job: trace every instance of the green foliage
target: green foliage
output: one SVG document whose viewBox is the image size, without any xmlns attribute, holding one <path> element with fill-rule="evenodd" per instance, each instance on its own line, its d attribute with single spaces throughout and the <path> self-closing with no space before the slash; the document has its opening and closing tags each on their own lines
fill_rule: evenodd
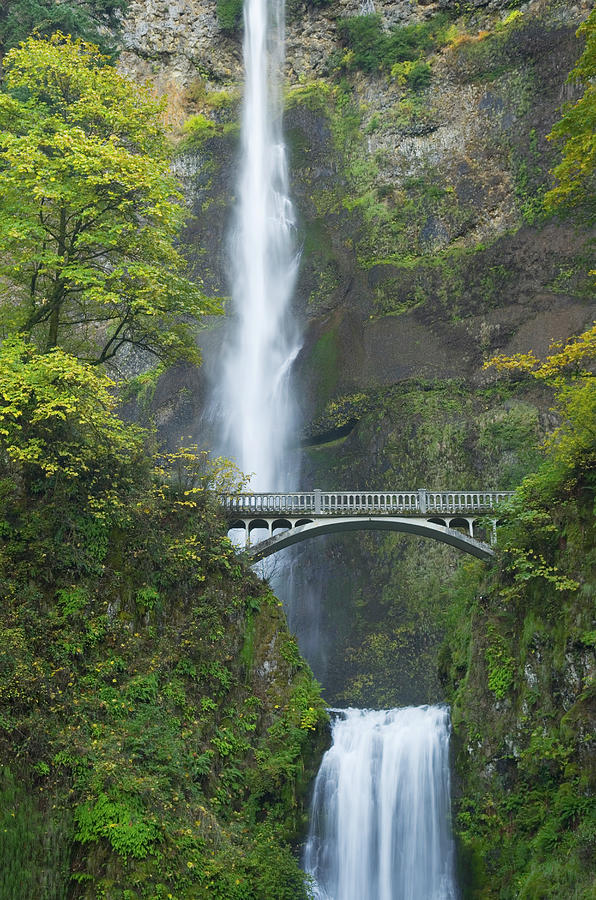
<svg viewBox="0 0 596 900">
<path fill-rule="evenodd" d="M 44 355 L 20 338 L 7 338 L 0 349 L 0 440 L 4 446 L 7 459 L 21 471 L 27 483 L 38 485 L 39 479 L 51 479 L 51 491 L 68 491 L 70 486 L 83 483 L 97 505 L 108 490 L 108 477 L 114 485 L 109 502 L 113 502 L 127 468 L 137 465 L 142 452 L 141 431 L 126 425 L 114 413 L 116 402 L 113 393 L 113 381 L 58 349 Z M 106 468 L 100 485 L 96 484 L 92 472 L 97 473 Z"/>
<path fill-rule="evenodd" d="M 191 149 L 195 149 L 201 146 L 205 141 L 214 136 L 216 129 L 215 123 L 202 114 L 199 113 L 190 117 L 184 124 L 183 129 L 184 138 L 182 146 L 184 150 Z"/>
<path fill-rule="evenodd" d="M 450 42 L 456 66 L 455 70 L 459 78 L 472 81 L 493 81 L 515 68 L 519 58 L 517 42 L 526 27 L 531 28 L 532 24 L 527 24 L 527 17 L 519 10 L 513 10 L 503 21 L 498 21 L 491 30 L 483 30 L 472 34 L 464 33 L 457 36 Z"/>
<path fill-rule="evenodd" d="M 232 35 L 236 33 L 242 20 L 242 15 L 243 5 L 242 0 L 217 0 L 217 16 L 220 27 L 223 32 L 227 34 Z"/>
<path fill-rule="evenodd" d="M 56 31 L 96 43 L 103 52 L 113 52 L 112 39 L 119 33 L 121 20 L 127 11 L 128 0 L 73 0 L 57 3 L 53 0 L 11 0 L 2 4 L 0 8 L 0 49 L 4 52 L 29 36 L 32 32 L 48 36 Z"/>
<path fill-rule="evenodd" d="M 156 823 L 147 823 L 139 813 L 138 805 L 126 800 L 114 801 L 101 792 L 94 802 L 88 802 L 78 807 L 75 813 L 76 829 L 74 838 L 83 845 L 105 839 L 116 853 L 124 860 L 131 856 L 137 859 L 144 859 L 152 848 L 159 834 L 159 829 Z"/>
<path fill-rule="evenodd" d="M 20 783 L 7 766 L 1 766 L 0 771 L 0 900 L 30 900 L 34 897 L 44 900 L 66 900 L 68 881 L 68 843 L 65 839 L 70 823 L 69 813 L 65 809 L 59 819 L 48 813 L 44 815 L 32 795 L 32 785 Z M 46 763 L 38 765 L 39 774 L 45 775 L 50 770 Z"/>
<path fill-rule="evenodd" d="M 315 112 L 326 112 L 333 98 L 333 89 L 327 81 L 320 80 L 316 80 L 304 84 L 300 84 L 288 91 L 285 98 L 286 108 L 290 109 L 303 106 Z"/>
<path fill-rule="evenodd" d="M 43 355 L 19 339 L 8 339 L 0 349 L 0 583 L 4 600 L 0 612 L 0 764 L 18 772 L 24 786 L 14 784 L 7 769 L 0 772 L 3 814 L 0 836 L 0 898 L 63 900 L 67 890 L 83 897 L 181 898 L 306 899 L 303 876 L 287 845 L 302 824 L 304 794 L 312 771 L 310 744 L 327 718 L 317 685 L 286 631 L 279 606 L 262 583 L 241 567 L 211 494 L 237 485 L 234 469 L 185 447 L 152 463 L 148 436 L 116 418 L 110 380 L 57 349 Z M 272 674 L 263 680 L 265 661 Z"/>
<path fill-rule="evenodd" d="M 536 132 L 533 128 L 528 135 L 528 145 L 524 153 L 513 154 L 513 161 L 515 193 L 519 203 L 523 220 L 529 225 L 538 225 L 544 216 L 544 197 L 546 188 L 544 167 L 541 163 L 542 155 L 538 147 L 538 141 Z"/>
<path fill-rule="evenodd" d="M 418 65 L 413 66 L 406 80 L 415 91 L 427 86 L 430 80 L 430 67 L 419 59 L 423 56 L 429 54 L 444 42 L 448 20 L 446 14 L 439 14 L 428 21 L 403 27 L 394 27 L 387 32 L 384 30 L 381 16 L 375 13 L 341 19 L 338 23 L 338 34 L 349 51 L 343 56 L 342 66 L 348 70 L 359 69 L 365 72 L 391 71 L 395 78 L 400 70 L 392 71 L 392 67 L 407 62 L 418 61 Z"/>
<path fill-rule="evenodd" d="M 458 803 L 458 832 L 463 851 L 466 896 L 482 898 L 557 897 L 589 898 L 594 892 L 594 870 L 588 861 L 594 856 L 596 805 L 593 769 L 587 763 L 590 711 L 593 695 L 593 649 L 589 641 L 593 620 L 594 546 L 595 542 L 594 505 L 596 486 L 593 475 L 596 440 L 592 402 L 576 401 L 585 384 L 565 388 L 557 404 L 565 437 L 555 431 L 537 471 L 525 478 L 504 514 L 499 533 L 499 565 L 481 579 L 462 583 L 452 631 L 442 655 L 445 677 L 451 688 L 456 729 L 463 744 L 457 763 L 465 791 Z M 574 398 L 572 416 L 567 411 L 567 396 Z"/>
<path fill-rule="evenodd" d="M 498 701 L 504 699 L 509 693 L 513 684 L 515 665 L 513 658 L 508 653 L 508 645 L 504 638 L 496 632 L 495 628 L 489 625 L 486 630 L 489 642 L 485 652 L 488 674 L 488 687 Z"/>
<path fill-rule="evenodd" d="M 418 91 L 429 86 L 431 79 L 431 69 L 427 62 L 418 60 L 414 62 L 406 74 L 406 84 L 414 91 Z"/>
<path fill-rule="evenodd" d="M 596 75 L 596 10 L 593 10 L 576 34 L 586 39 L 585 49 L 568 80 L 584 86 L 583 95 L 577 102 L 566 107 L 562 118 L 553 128 L 548 138 L 562 147 L 562 160 L 554 171 L 557 184 L 545 196 L 546 211 L 571 214 L 582 219 L 588 225 L 596 221 L 594 194 L 596 166 L 596 86 L 594 82 Z"/>
<path fill-rule="evenodd" d="M 60 345 L 88 361 L 101 364 L 129 345 L 169 360 L 182 356 L 197 358 L 189 322 L 217 309 L 185 276 L 186 263 L 175 243 L 185 216 L 179 186 L 168 170 L 169 150 L 160 119 L 161 107 L 146 88 L 137 86 L 107 65 L 95 46 L 56 35 L 47 41 L 30 38 L 21 48 L 11 50 L 5 58 L 4 94 L 0 94 L 0 166 L 4 186 L 0 203 L 0 235 L 4 249 L 1 270 L 3 277 L 1 320 L 5 331 L 26 331 L 44 349 Z"/>
<path fill-rule="evenodd" d="M 338 34 L 350 52 L 349 67 L 372 73 L 381 67 L 385 42 L 381 16 L 377 14 L 369 14 L 341 19 L 338 23 Z"/>
</svg>

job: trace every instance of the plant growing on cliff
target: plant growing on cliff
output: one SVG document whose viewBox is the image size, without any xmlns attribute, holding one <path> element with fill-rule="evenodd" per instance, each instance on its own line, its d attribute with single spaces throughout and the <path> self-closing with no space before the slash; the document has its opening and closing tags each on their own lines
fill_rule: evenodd
<svg viewBox="0 0 596 900">
<path fill-rule="evenodd" d="M 242 18 L 242 13 L 243 5 L 242 0 L 217 0 L 217 15 L 219 24 L 222 31 L 228 35 L 232 35 L 239 29 Z"/>
<path fill-rule="evenodd" d="M 3 0 L 0 4 L 0 48 L 3 50 L 16 45 L 33 33 L 45 35 L 60 31 L 95 42 L 106 52 L 112 50 L 114 35 L 118 33 L 121 21 L 128 5 L 128 0 L 57 0 Z"/>
<path fill-rule="evenodd" d="M 545 206 L 548 212 L 578 216 L 589 226 L 596 221 L 596 204 L 594 200 L 596 179 L 596 10 L 594 10 L 578 30 L 577 36 L 587 38 L 584 51 L 568 78 L 570 83 L 584 86 L 583 95 L 574 103 L 567 106 L 561 119 L 550 132 L 549 139 L 562 147 L 562 160 L 554 170 L 556 184 L 545 196 Z"/>
<path fill-rule="evenodd" d="M 32 38 L 5 56 L 4 93 L 0 94 L 0 169 L 4 186 L 0 203 L 0 241 L 3 247 L 1 323 L 6 331 L 22 331 L 47 350 L 59 345 L 94 365 L 112 358 L 127 345 L 168 360 L 197 357 L 189 322 L 218 309 L 186 276 L 186 264 L 176 244 L 185 215 L 179 185 L 168 170 L 169 150 L 161 120 L 161 107 L 146 88 L 139 87 L 109 67 L 96 46 L 58 34 L 47 40 Z"/>
<path fill-rule="evenodd" d="M 388 32 L 384 30 L 381 16 L 375 13 L 340 19 L 338 23 L 338 33 L 347 50 L 343 60 L 343 67 L 349 69 L 359 69 L 366 72 L 390 70 L 395 66 L 406 62 L 419 63 L 410 70 L 402 68 L 395 70 L 407 74 L 411 72 L 411 80 L 407 76 L 408 83 L 414 90 L 428 85 L 430 70 L 421 59 L 446 41 L 448 17 L 444 14 L 438 14 L 428 21 L 403 27 L 393 27 Z"/>
<path fill-rule="evenodd" d="M 596 380 L 593 373 L 593 368 L 596 357 L 596 322 L 591 328 L 566 342 L 560 341 L 552 344 L 549 353 L 543 361 L 532 352 L 510 356 L 498 355 L 485 364 L 485 368 L 492 366 L 501 372 L 527 372 L 538 380 L 553 385 L 556 391 L 557 408 L 561 421 L 547 440 L 546 445 L 551 452 L 550 465 L 571 478 L 574 472 L 586 470 L 596 459 Z"/>
<path fill-rule="evenodd" d="M 58 348 L 44 353 L 15 336 L 0 345 L 0 723 L 0 897 L 12 900 L 72 896 L 194 900 L 307 900 L 304 878 L 287 845 L 300 821 L 312 731 L 326 719 L 318 688 L 288 634 L 276 599 L 237 559 L 216 505 L 204 495 L 234 485 L 235 474 L 224 461 L 209 462 L 188 447 L 151 464 L 145 432 L 118 419 L 109 379 Z"/>
</svg>

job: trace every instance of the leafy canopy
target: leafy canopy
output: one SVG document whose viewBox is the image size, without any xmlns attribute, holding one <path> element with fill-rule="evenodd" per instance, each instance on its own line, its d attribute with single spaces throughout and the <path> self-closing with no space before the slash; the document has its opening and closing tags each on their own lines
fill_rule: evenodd
<svg viewBox="0 0 596 900">
<path fill-rule="evenodd" d="M 586 220 L 587 224 L 596 223 L 596 203 L 594 199 L 596 183 L 596 8 L 576 33 L 587 38 L 584 51 L 570 75 L 568 81 L 582 84 L 586 87 L 581 98 L 566 109 L 561 119 L 553 128 L 549 140 L 562 145 L 562 160 L 554 170 L 557 185 L 545 195 L 545 207 L 549 212 L 572 213 Z"/>
<path fill-rule="evenodd" d="M 0 200 L 0 241 L 2 245 L 0 326 L 7 332 L 24 331 L 46 350 L 60 345 L 81 359 L 94 364 L 106 362 L 125 346 L 132 346 L 166 360 L 198 357 L 189 324 L 205 314 L 220 311 L 217 302 L 208 299 L 186 276 L 186 264 L 176 244 L 185 215 L 179 184 L 169 171 L 169 150 L 161 120 L 162 107 L 144 86 L 137 86 L 110 67 L 94 45 L 57 34 L 46 40 L 31 38 L 5 56 L 5 93 L 0 94 L 0 171 L 4 188 Z"/>
<path fill-rule="evenodd" d="M 557 411 L 560 417 L 560 423 L 545 443 L 550 453 L 550 464 L 561 471 L 579 472 L 583 469 L 588 470 L 596 464 L 596 381 L 593 370 L 596 357 L 596 322 L 591 328 L 566 342 L 554 342 L 545 360 L 540 360 L 531 352 L 511 356 L 499 355 L 490 360 L 484 367 L 494 367 L 501 372 L 527 372 L 540 381 L 553 385 L 556 389 Z"/>
<path fill-rule="evenodd" d="M 29 485 L 38 492 L 50 490 L 55 502 L 58 495 L 80 495 L 97 510 L 97 504 L 113 502 L 116 490 L 126 490 L 125 485 L 142 469 L 145 446 L 144 431 L 125 423 L 115 414 L 116 400 L 113 393 L 113 382 L 105 375 L 58 349 L 42 354 L 19 337 L 8 337 L 0 348 L 0 469 L 19 482 Z"/>
<path fill-rule="evenodd" d="M 127 7 L 127 0 L 0 0 L 0 48 L 4 50 L 14 46 L 34 32 L 45 36 L 58 31 L 93 41 L 105 52 L 111 51 L 110 39 L 119 29 L 121 18 Z"/>
<path fill-rule="evenodd" d="M 596 321 L 589 329 L 568 340 L 553 343 L 545 359 L 540 361 L 532 351 L 511 356 L 497 355 L 484 366 L 492 366 L 501 372 L 525 372 L 555 387 L 561 423 L 546 443 L 551 452 L 550 463 L 566 470 L 580 471 L 594 466 L 596 459 L 596 325 Z M 548 138 L 562 144 L 562 160 L 554 171 L 556 184 L 545 196 L 544 204 L 547 211 L 573 215 L 576 220 L 592 226 L 596 220 L 596 204 L 593 199 L 596 179 L 596 34 L 596 9 L 576 32 L 587 37 L 585 49 L 569 77 L 569 81 L 584 83 L 585 92 L 577 102 L 566 109 L 561 119 L 553 128 Z M 596 276 L 595 269 L 589 275 Z"/>
</svg>

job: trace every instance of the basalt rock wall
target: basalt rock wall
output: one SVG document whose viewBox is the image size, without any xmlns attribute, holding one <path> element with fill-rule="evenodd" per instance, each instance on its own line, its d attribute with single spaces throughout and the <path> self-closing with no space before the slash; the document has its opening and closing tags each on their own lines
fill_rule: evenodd
<svg viewBox="0 0 596 900">
<path fill-rule="evenodd" d="M 346 42 L 340 21 L 359 17 L 363 6 L 339 2 L 289 5 L 287 19 L 287 88 L 285 125 L 302 263 L 295 303 L 304 325 L 304 343 L 296 370 L 303 420 L 303 487 L 437 488 L 512 487 L 536 463 L 536 446 L 553 424 L 550 394 L 525 387 L 499 387 L 482 365 L 494 352 L 546 351 L 551 342 L 579 332 L 594 316 L 587 279 L 590 236 L 569 223 L 543 217 L 541 202 L 558 152 L 547 137 L 564 104 L 578 95 L 566 77 L 582 49 L 576 31 L 590 4 L 537 0 L 527 3 L 376 3 L 384 35 L 404 26 L 439 22 L 433 44 L 415 49 L 427 72 L 421 83 L 412 83 L 408 61 L 365 71 L 353 62 L 358 44 Z M 362 703 L 422 702 L 442 697 L 434 662 L 446 625 L 439 614 L 441 589 L 461 559 L 455 551 L 413 539 L 394 537 L 320 540 L 301 555 L 301 608 L 290 612 L 295 628 L 330 697 Z M 193 269 L 209 291 L 227 294 L 227 239 L 235 189 L 241 69 L 241 29 L 231 34 L 221 28 L 215 2 L 139 3 L 130 4 L 120 65 L 137 77 L 150 78 L 166 96 L 177 142 L 176 169 L 184 184 L 192 217 L 186 233 Z M 164 436 L 173 444 L 189 434 L 205 445 L 214 440 L 205 411 L 209 395 L 209 363 L 201 370 L 178 369 L 161 380 L 149 409 Z M 198 336 L 207 361 L 218 352 L 224 329 L 218 322 Z"/>
</svg>

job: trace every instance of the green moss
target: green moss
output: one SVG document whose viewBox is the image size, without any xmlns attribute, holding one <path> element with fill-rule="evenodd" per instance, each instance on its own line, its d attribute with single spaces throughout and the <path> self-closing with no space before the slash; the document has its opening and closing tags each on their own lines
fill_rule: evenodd
<svg viewBox="0 0 596 900">
<path fill-rule="evenodd" d="M 0 769 L 0 900 L 30 900 L 34 897 L 44 900 L 66 900 L 68 885 L 68 867 L 70 848 L 69 832 L 70 828 L 70 817 L 67 810 L 57 818 L 37 803 L 33 795 L 33 785 L 18 782 L 9 768 L 3 765 Z M 40 761 L 37 766 L 37 777 L 49 775 L 49 764 Z"/>
<path fill-rule="evenodd" d="M 243 7 L 242 0 L 217 0 L 217 12 L 218 22 L 223 32 L 232 35 L 236 33 L 240 25 L 242 17 L 242 9 Z"/>
<path fill-rule="evenodd" d="M 471 81 L 493 81 L 515 68 L 517 60 L 516 47 L 520 35 L 526 27 L 526 17 L 519 11 L 515 11 L 502 21 L 497 18 L 491 31 L 483 31 L 477 36 L 455 42 L 453 52 L 457 60 L 457 71 L 459 76 Z"/>
<path fill-rule="evenodd" d="M 512 164 L 514 175 L 514 188 L 523 221 L 530 225 L 536 225 L 545 218 L 543 203 L 544 196 L 549 186 L 549 173 L 550 161 L 549 156 L 545 154 L 543 149 L 539 149 L 536 131 L 532 129 L 528 136 L 527 146 L 518 148 L 512 152 Z"/>
<path fill-rule="evenodd" d="M 296 86 L 287 91 L 285 95 L 285 103 L 286 109 L 291 109 L 297 107 L 304 107 L 312 111 L 326 113 L 333 102 L 334 90 L 332 86 L 326 81 L 319 79 Z"/>
<path fill-rule="evenodd" d="M 331 396 L 337 383 L 338 375 L 338 358 L 339 350 L 338 345 L 337 332 L 335 328 L 330 328 L 321 335 L 312 349 L 310 357 L 310 363 L 313 369 L 317 374 L 318 383 L 317 394 L 321 402 L 325 402 L 325 399 Z"/>
</svg>

